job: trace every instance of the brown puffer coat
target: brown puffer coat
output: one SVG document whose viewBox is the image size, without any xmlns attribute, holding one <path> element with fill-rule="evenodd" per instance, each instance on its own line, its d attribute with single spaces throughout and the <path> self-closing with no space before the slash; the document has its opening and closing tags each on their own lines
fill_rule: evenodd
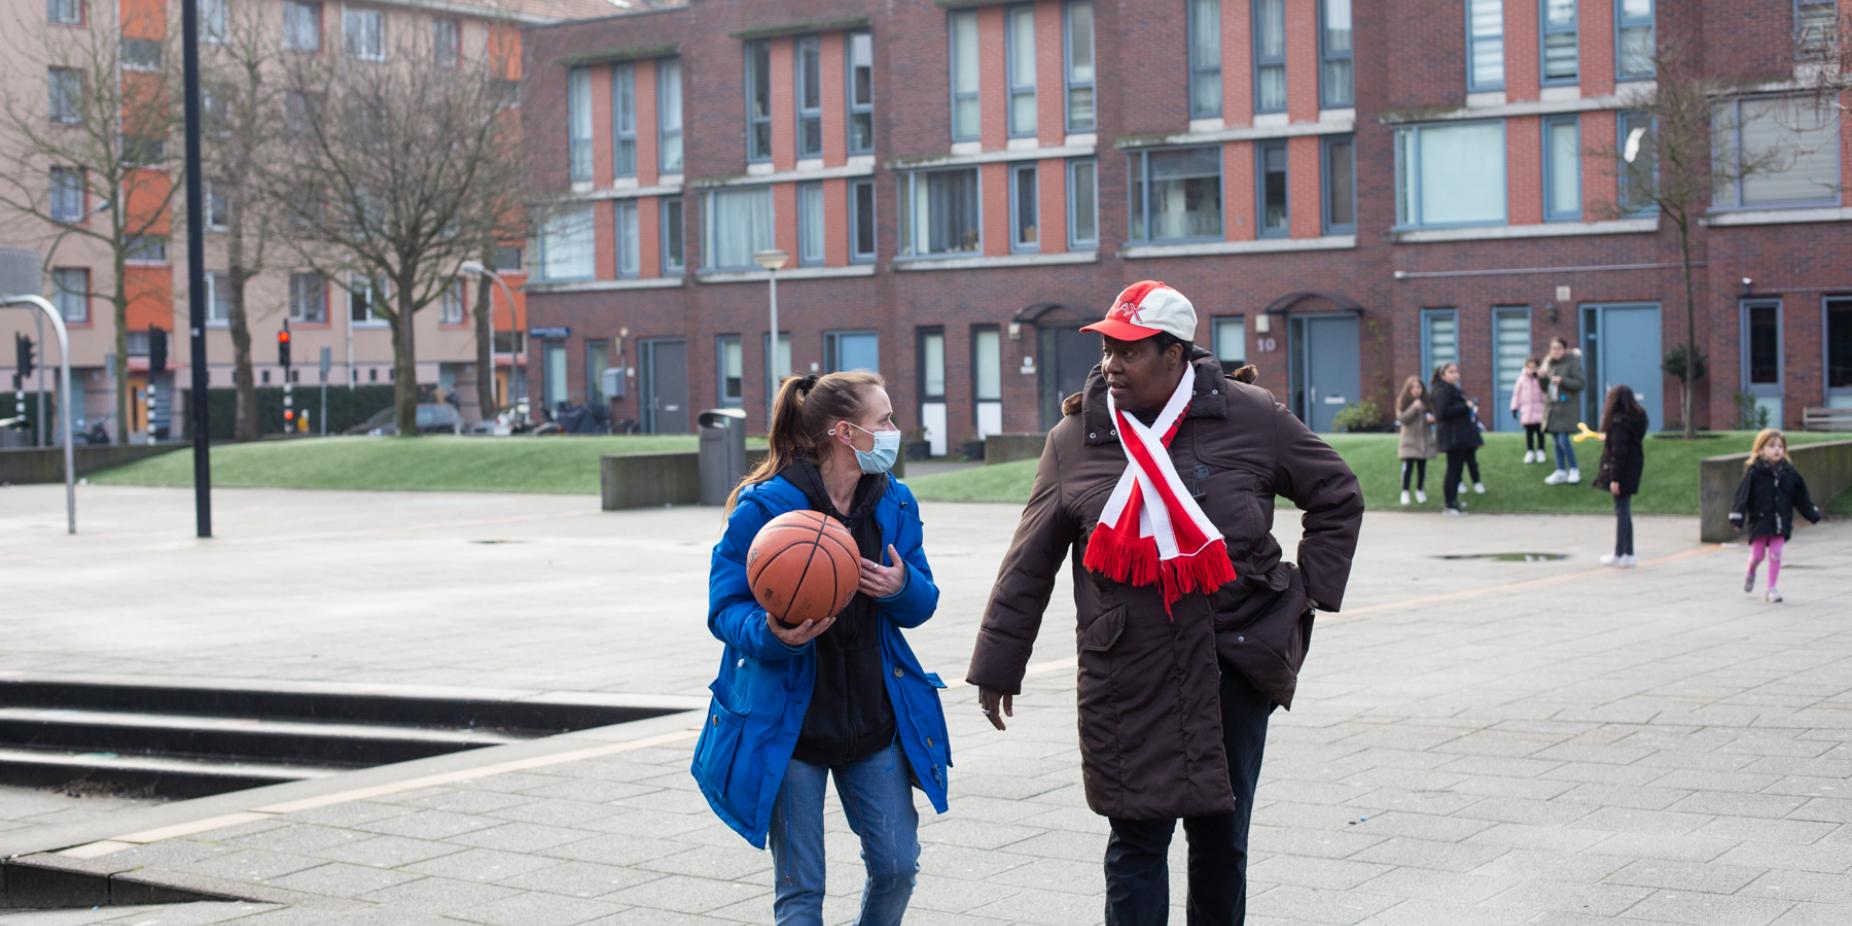
<svg viewBox="0 0 1852 926">
<path fill-rule="evenodd" d="M 1077 610 L 1079 724 L 1085 789 L 1090 807 L 1102 816 L 1158 820 L 1234 810 L 1222 740 L 1219 672 L 1231 666 L 1279 704 L 1290 706 L 1312 629 L 1308 598 L 1321 610 L 1337 611 L 1342 602 L 1365 505 L 1356 479 L 1342 458 L 1264 390 L 1226 377 L 1212 356 L 1198 348 L 1193 355 L 1195 395 L 1170 450 L 1176 469 L 1211 520 L 1221 529 L 1239 579 L 1211 595 L 1185 595 L 1167 620 L 1158 589 L 1119 584 L 1083 569 L 1085 544 L 1127 462 L 1107 411 L 1105 385 L 1097 367 L 1048 438 L 1028 503 L 986 609 L 967 679 L 972 685 L 1017 694 L 1063 557 L 1071 557 Z M 1306 512 L 1297 568 L 1281 561 L 1282 549 L 1270 534 L 1275 494 L 1291 499 Z"/>
</svg>

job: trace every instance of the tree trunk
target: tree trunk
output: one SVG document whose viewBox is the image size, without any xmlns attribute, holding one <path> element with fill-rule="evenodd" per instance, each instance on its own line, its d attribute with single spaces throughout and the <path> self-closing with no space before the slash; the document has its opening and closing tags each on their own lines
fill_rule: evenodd
<svg viewBox="0 0 1852 926">
<path fill-rule="evenodd" d="M 127 331 L 126 308 L 128 299 L 126 284 L 126 259 L 122 248 L 117 246 L 113 259 L 115 279 L 112 297 L 115 332 L 112 376 L 114 384 L 116 443 L 129 442 L 129 391 L 126 377 L 127 361 Z M 82 404 L 73 402 L 75 409 L 81 411 Z"/>
<path fill-rule="evenodd" d="M 418 404 L 418 388 L 415 358 L 415 344 L 412 282 L 417 278 L 410 272 L 397 285 L 398 307 L 391 322 L 394 352 L 394 403 L 397 428 L 401 438 L 418 436 L 416 409 Z"/>
<path fill-rule="evenodd" d="M 1685 371 L 1682 383 L 1681 398 L 1683 425 L 1683 436 L 1688 440 L 1696 437 L 1694 414 L 1694 397 L 1696 382 L 1697 341 L 1695 327 L 1695 306 L 1688 222 L 1681 220 L 1676 223 L 1679 227 L 1682 271 L 1685 294 L 1686 340 Z"/>
<path fill-rule="evenodd" d="M 475 318 L 477 387 L 480 413 L 484 421 L 492 421 L 498 411 L 498 401 L 495 392 L 495 371 L 493 363 L 492 280 L 485 275 L 478 277 L 474 314 Z M 492 269 L 493 247 L 485 247 L 481 259 L 485 267 Z"/>
<path fill-rule="evenodd" d="M 229 271 L 231 287 L 228 325 L 234 350 L 234 380 L 237 393 L 234 436 L 239 441 L 257 440 L 259 432 L 258 409 L 251 353 L 252 341 L 246 305 L 247 274 L 243 265 L 243 242 L 242 217 L 234 215 L 228 243 Z"/>
</svg>

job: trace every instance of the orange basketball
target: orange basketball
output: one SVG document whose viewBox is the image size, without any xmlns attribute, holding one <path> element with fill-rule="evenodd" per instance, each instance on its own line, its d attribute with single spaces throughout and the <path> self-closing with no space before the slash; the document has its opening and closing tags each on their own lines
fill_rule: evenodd
<svg viewBox="0 0 1852 926">
<path fill-rule="evenodd" d="M 797 510 L 780 515 L 763 526 L 752 541 L 747 558 L 747 578 L 757 601 L 774 617 L 791 624 L 830 617 L 842 612 L 858 589 L 860 560 L 852 534 L 840 522 L 814 510 Z"/>
</svg>

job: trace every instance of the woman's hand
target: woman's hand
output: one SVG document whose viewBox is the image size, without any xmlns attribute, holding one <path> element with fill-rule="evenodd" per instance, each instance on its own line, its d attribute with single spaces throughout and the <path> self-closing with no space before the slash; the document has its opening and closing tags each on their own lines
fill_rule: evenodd
<svg viewBox="0 0 1852 926">
<path fill-rule="evenodd" d="M 1621 496 L 1621 487 L 1618 481 L 1610 482 L 1610 487 L 1611 495 L 1617 498 Z"/>
<path fill-rule="evenodd" d="M 768 613 L 766 617 L 768 628 L 773 635 L 787 646 L 795 648 L 804 646 L 829 629 L 837 619 L 833 616 L 818 620 L 807 620 L 795 627 L 787 627 Z"/>
<path fill-rule="evenodd" d="M 1562 378 L 1560 375 L 1551 375 L 1550 379 L 1551 385 L 1560 385 Z"/>
<path fill-rule="evenodd" d="M 888 556 L 895 565 L 887 566 L 865 559 L 860 561 L 859 591 L 869 597 L 879 599 L 888 598 L 899 593 L 907 583 L 907 567 L 891 543 L 887 548 Z"/>
</svg>

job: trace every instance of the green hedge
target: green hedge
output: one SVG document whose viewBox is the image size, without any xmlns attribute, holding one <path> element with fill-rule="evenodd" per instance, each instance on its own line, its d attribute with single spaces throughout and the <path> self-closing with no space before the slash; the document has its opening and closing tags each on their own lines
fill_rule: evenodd
<svg viewBox="0 0 1852 926">
<path fill-rule="evenodd" d="M 351 389 L 338 385 L 330 385 L 327 390 L 328 433 L 337 434 L 390 406 L 393 400 L 393 385 L 362 385 Z M 214 440 L 230 440 L 234 437 L 236 406 L 236 390 L 229 388 L 209 390 L 210 437 Z M 257 389 L 259 435 L 273 435 L 283 433 L 283 389 L 279 386 L 265 386 Z M 321 387 L 317 385 L 297 385 L 294 390 L 294 408 L 300 413 L 306 410 L 310 415 L 310 434 L 319 434 L 322 430 L 319 420 Z M 176 413 L 184 418 L 189 412 L 190 391 L 182 391 L 182 408 Z"/>
</svg>

